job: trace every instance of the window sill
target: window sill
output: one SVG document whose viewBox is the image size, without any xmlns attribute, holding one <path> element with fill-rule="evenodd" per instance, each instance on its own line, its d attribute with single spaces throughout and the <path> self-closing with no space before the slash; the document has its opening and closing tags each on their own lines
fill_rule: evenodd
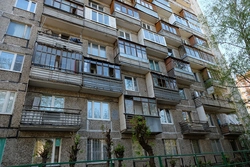
<svg viewBox="0 0 250 167">
<path fill-rule="evenodd" d="M 174 125 L 174 123 L 163 123 L 161 122 L 162 125 Z"/>
<path fill-rule="evenodd" d="M 13 7 L 19 10 L 21 10 L 27 12 L 31 14 L 37 14 L 35 12 L 27 11 L 29 10 L 22 9 L 18 7 L 15 6 Z"/>
<path fill-rule="evenodd" d="M 21 74 L 23 72 L 19 71 L 15 71 L 3 69 L 0 68 L 0 71 L 4 71 L 9 72 L 17 73 Z"/>
<path fill-rule="evenodd" d="M 12 115 L 12 113 L 1 113 L 0 111 L 0 115 Z"/>
<path fill-rule="evenodd" d="M 88 120 L 95 121 L 107 121 L 108 122 L 112 120 L 110 119 L 99 119 L 91 118 L 87 118 Z"/>
</svg>

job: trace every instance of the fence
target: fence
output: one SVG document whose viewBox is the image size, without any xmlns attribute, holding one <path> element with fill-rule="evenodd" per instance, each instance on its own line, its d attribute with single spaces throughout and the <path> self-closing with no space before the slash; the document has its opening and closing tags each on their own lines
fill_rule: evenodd
<svg viewBox="0 0 250 167">
<path fill-rule="evenodd" d="M 71 164 L 76 164 L 76 166 L 87 167 L 98 166 L 105 167 L 108 160 L 110 163 L 110 167 L 114 167 L 118 166 L 118 161 L 122 161 L 123 166 L 144 167 L 150 167 L 148 162 L 150 158 L 154 158 L 156 166 L 159 167 L 213 167 L 239 167 L 237 166 L 244 167 L 250 167 L 250 150 L 242 150 L 240 151 L 229 152 L 213 153 L 190 154 L 173 155 L 151 156 L 137 157 L 117 159 L 102 160 L 88 161 L 64 162 L 56 163 L 36 164 L 32 164 L 13 166 L 11 167 L 43 167 L 47 166 L 60 167 L 68 166 Z"/>
</svg>

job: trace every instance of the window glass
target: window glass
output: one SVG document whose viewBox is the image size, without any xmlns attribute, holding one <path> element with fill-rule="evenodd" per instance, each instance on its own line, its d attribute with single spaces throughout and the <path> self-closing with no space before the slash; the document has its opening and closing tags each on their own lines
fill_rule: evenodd
<svg viewBox="0 0 250 167">
<path fill-rule="evenodd" d="M 31 27 L 23 24 L 14 22 L 10 22 L 7 32 L 8 35 L 15 36 L 21 38 L 29 39 Z"/>
<path fill-rule="evenodd" d="M 108 120 L 110 119 L 109 108 L 109 104 L 107 103 L 92 101 L 88 101 L 88 119 L 93 119 L 104 120 Z"/>
<path fill-rule="evenodd" d="M 169 110 L 161 109 L 160 110 L 159 114 L 161 118 L 161 123 L 165 124 L 170 123 L 172 123 L 172 120 Z"/>
<path fill-rule="evenodd" d="M 29 1 L 27 0 L 17 0 L 16 7 L 20 8 L 24 10 L 27 10 L 29 3 Z"/>
<path fill-rule="evenodd" d="M 176 140 L 164 140 L 165 152 L 166 155 L 177 155 L 178 153 L 177 149 L 177 145 Z"/>
<path fill-rule="evenodd" d="M 6 52 L 1 52 L 0 59 L 0 68 L 2 69 L 11 70 L 11 68 L 14 58 L 14 54 Z"/>
<path fill-rule="evenodd" d="M 11 114 L 13 110 L 14 104 L 14 102 L 16 94 L 15 92 L 6 91 L 0 90 L 0 114 Z"/>
<path fill-rule="evenodd" d="M 194 153 L 197 154 L 201 153 L 201 152 L 198 140 L 191 140 L 191 142 L 193 150 Z"/>
<path fill-rule="evenodd" d="M 133 114 L 134 113 L 133 104 L 133 100 L 125 99 L 125 107 L 126 113 L 129 113 Z"/>
<path fill-rule="evenodd" d="M 96 139 L 88 139 L 87 144 L 87 160 L 102 160 L 107 158 L 106 145 L 105 141 L 104 140 Z"/>
</svg>

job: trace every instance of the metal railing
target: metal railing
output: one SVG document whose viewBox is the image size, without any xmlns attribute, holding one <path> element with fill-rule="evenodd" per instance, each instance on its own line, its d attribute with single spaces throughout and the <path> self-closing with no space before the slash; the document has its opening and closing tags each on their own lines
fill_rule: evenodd
<svg viewBox="0 0 250 167">
<path fill-rule="evenodd" d="M 176 165 L 174 166 L 179 167 L 207 167 L 211 166 L 216 167 L 231 167 L 238 166 L 245 167 L 249 166 L 250 162 L 250 150 L 240 150 L 242 151 L 226 152 L 201 153 L 199 154 L 187 154 L 171 155 L 149 156 L 136 157 L 126 158 L 113 159 L 103 160 L 84 160 L 73 162 L 46 163 L 34 164 L 28 164 L 24 165 L 12 166 L 10 167 L 34 167 L 57 166 L 67 166 L 71 164 L 74 164 L 82 166 L 85 165 L 87 166 L 93 164 L 100 164 L 98 165 L 105 164 L 108 160 L 110 163 L 110 167 L 113 167 L 118 166 L 118 161 L 122 160 L 122 163 L 128 165 L 126 164 L 130 164 L 135 167 L 137 163 L 141 163 L 140 164 L 144 162 L 147 167 L 148 165 L 149 158 L 154 158 L 157 167 L 167 167 L 171 166 L 170 161 L 175 161 Z"/>
<path fill-rule="evenodd" d="M 49 107 L 41 107 L 43 106 L 30 108 L 27 106 L 25 106 L 26 110 L 25 108 L 22 112 L 21 120 L 21 124 L 26 125 L 43 125 L 62 126 L 80 126 L 81 120 L 80 114 L 80 110 L 63 108 Z"/>
<path fill-rule="evenodd" d="M 212 131 L 209 128 L 208 122 L 194 121 L 190 122 L 184 121 L 186 122 L 181 122 L 179 123 L 181 128 L 182 133 L 191 133 L 195 132 L 197 133 L 201 132 L 202 133 L 206 132 L 208 133 Z"/>
</svg>

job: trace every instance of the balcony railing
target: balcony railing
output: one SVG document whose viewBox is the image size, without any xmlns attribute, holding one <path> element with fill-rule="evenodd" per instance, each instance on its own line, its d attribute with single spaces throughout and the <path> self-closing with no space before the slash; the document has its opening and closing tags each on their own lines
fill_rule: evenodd
<svg viewBox="0 0 250 167">
<path fill-rule="evenodd" d="M 212 131 L 209 128 L 208 122 L 205 122 L 195 121 L 193 122 L 180 122 L 180 125 L 182 133 L 188 135 L 204 135 L 209 133 Z"/>
<path fill-rule="evenodd" d="M 80 110 L 63 108 L 41 107 L 24 106 L 26 108 L 22 111 L 21 122 L 20 128 L 24 130 L 46 130 L 50 131 L 51 130 L 64 131 L 68 131 L 77 130 L 80 128 L 81 120 L 80 114 Z"/>
<path fill-rule="evenodd" d="M 244 133 L 244 129 L 242 125 L 232 124 L 222 124 L 224 125 L 220 125 L 220 128 L 223 135 L 228 136 L 232 136 L 230 135 L 234 136 L 238 136 Z"/>
</svg>

